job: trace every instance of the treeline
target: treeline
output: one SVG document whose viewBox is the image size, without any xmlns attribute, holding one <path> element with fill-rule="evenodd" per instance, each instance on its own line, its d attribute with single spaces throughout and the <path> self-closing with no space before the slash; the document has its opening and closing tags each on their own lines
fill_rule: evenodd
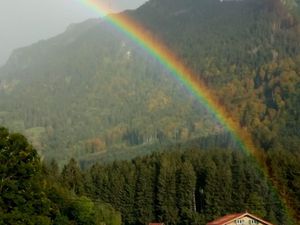
<svg viewBox="0 0 300 225">
<path fill-rule="evenodd" d="M 182 225 L 195 224 L 205 224 L 209 221 L 223 215 L 230 213 L 248 211 L 268 220 L 275 224 L 294 224 L 291 214 L 298 211 L 300 201 L 299 196 L 300 167 L 297 162 L 300 158 L 299 154 L 295 155 L 286 152 L 283 159 L 282 152 L 272 152 L 266 157 L 270 171 L 272 171 L 272 177 L 267 177 L 259 167 L 257 161 L 252 157 L 239 151 L 223 150 L 198 150 L 178 151 L 163 153 L 155 153 L 149 156 L 128 161 L 115 162 L 107 165 L 95 164 L 85 171 L 81 171 L 75 160 L 71 160 L 63 169 L 61 176 L 64 183 L 78 194 L 86 194 L 91 197 L 109 203 L 117 210 L 121 212 L 123 223 L 140 225 L 155 221 L 163 222 L 169 225 L 178 224 Z M 278 191 L 287 192 L 286 197 L 293 196 L 293 200 L 287 198 L 282 201 Z M 275 190 L 272 185 L 275 178 L 281 185 L 281 190 Z M 286 203 L 288 203 L 292 209 L 286 207 Z"/>
<path fill-rule="evenodd" d="M 139 146 L 133 146 L 130 148 L 123 148 L 121 147 L 113 149 L 109 149 L 111 150 L 105 154 L 92 154 L 89 156 L 85 156 L 77 159 L 83 169 L 88 168 L 96 163 L 108 163 L 113 162 L 117 160 L 130 160 L 136 157 L 140 157 L 144 156 L 149 155 L 154 152 L 169 152 L 184 149 L 199 149 L 203 150 L 218 149 L 224 149 L 241 150 L 241 146 L 235 140 L 231 133 L 227 132 L 221 132 L 213 135 L 203 136 L 195 138 L 190 138 L 189 140 L 183 141 L 178 140 L 176 141 L 168 141 L 164 139 L 158 143 Z"/>
<path fill-rule="evenodd" d="M 43 166 L 37 153 L 27 141 L 25 137 L 19 134 L 10 134 L 5 128 L 0 128 L 0 224 L 11 225 L 71 225 L 94 225 L 98 224 L 117 225 L 121 225 L 121 215 L 110 205 L 101 201 L 94 201 L 83 195 L 78 196 L 73 192 L 68 190 L 58 178 L 54 165 L 50 170 Z"/>
<path fill-rule="evenodd" d="M 252 157 L 237 150 L 176 150 L 166 153 L 157 153 L 141 158 L 136 158 L 130 161 L 119 161 L 105 165 L 96 164 L 83 171 L 73 158 L 60 170 L 55 161 L 41 163 L 37 153 L 21 134 L 10 134 L 6 129 L 0 128 L 0 224 L 55 224 L 59 225 L 70 224 L 100 224 L 115 225 L 126 224 L 145 225 L 153 221 L 163 222 L 169 225 L 205 224 L 211 220 L 228 213 L 249 211 L 276 224 L 295 224 L 291 214 L 299 211 L 300 155 L 281 151 L 272 151 L 265 156 L 267 167 L 271 176 L 267 177 L 259 167 L 257 161 Z M 279 190 L 273 188 L 274 181 Z M 284 198 L 279 197 L 281 193 L 285 193 Z"/>
</svg>

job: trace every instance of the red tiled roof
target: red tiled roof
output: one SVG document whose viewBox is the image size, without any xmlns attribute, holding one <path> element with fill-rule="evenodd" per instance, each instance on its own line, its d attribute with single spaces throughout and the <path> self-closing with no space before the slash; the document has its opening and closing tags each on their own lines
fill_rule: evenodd
<svg viewBox="0 0 300 225">
<path fill-rule="evenodd" d="M 207 223 L 207 225 L 223 225 L 223 224 L 232 220 L 243 215 L 244 214 L 246 213 L 238 213 L 236 214 L 230 214 L 222 217 L 211 222 Z"/>
<path fill-rule="evenodd" d="M 248 216 L 257 220 L 267 225 L 272 225 L 272 224 L 251 214 L 247 212 L 243 213 L 230 214 L 225 216 L 224 216 L 211 222 L 207 223 L 207 225 L 225 225 L 227 223 L 245 216 Z"/>
</svg>

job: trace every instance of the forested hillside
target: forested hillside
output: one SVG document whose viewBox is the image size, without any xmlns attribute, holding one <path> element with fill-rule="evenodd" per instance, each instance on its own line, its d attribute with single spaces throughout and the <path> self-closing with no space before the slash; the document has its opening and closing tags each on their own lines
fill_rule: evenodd
<svg viewBox="0 0 300 225">
<path fill-rule="evenodd" d="M 138 18 L 174 51 L 180 56 L 183 61 L 199 75 L 219 98 L 220 102 L 232 113 L 232 117 L 238 119 L 242 127 L 246 127 L 254 135 L 254 140 L 266 150 L 273 148 L 280 148 L 284 146 L 292 151 L 298 151 L 300 125 L 299 121 L 300 79 L 300 48 L 299 41 L 300 31 L 299 18 L 300 14 L 297 1 L 286 1 L 282 2 L 278 0 L 260 1 L 253 0 L 245 1 L 196 1 L 190 0 L 184 1 L 169 1 L 164 1 L 165 7 L 161 7 L 160 1 L 150 1 L 138 10 L 131 13 L 134 18 Z"/>
<path fill-rule="evenodd" d="M 167 71 L 139 47 L 105 21 L 95 19 L 71 26 L 61 35 L 14 52 L 7 64 L 0 71 L 0 120 L 2 124 L 25 134 L 38 149 L 43 156 L 64 160 L 71 157 L 82 158 L 126 158 L 156 149 L 162 144 L 171 144 L 222 133 L 223 129 L 184 88 L 171 77 Z M 300 69 L 299 24 L 299 8 L 296 1 L 262 0 L 233 1 L 197 0 L 161 0 L 151 0 L 136 10 L 124 12 L 142 25 L 171 49 L 210 87 L 212 92 L 242 126 L 247 128 L 253 135 L 253 139 L 265 150 L 284 147 L 293 152 L 298 151 L 299 141 L 299 73 Z"/>
<path fill-rule="evenodd" d="M 207 0 L 151 0 L 136 10 L 123 12 L 137 21 L 155 37 L 166 44 L 209 88 L 219 102 L 245 130 L 249 132 L 261 153 L 262 170 L 255 159 L 240 152 L 232 137 L 183 86 L 172 78 L 167 70 L 131 40 L 104 20 L 95 19 L 71 26 L 61 35 L 15 51 L 6 65 L 0 69 L 0 124 L 25 134 L 47 163 L 52 158 L 57 159 L 60 166 L 72 157 L 79 159 L 79 166 L 73 158 L 60 172 L 55 162 L 42 166 L 36 153 L 22 136 L 8 133 L 5 129 L 1 129 L 1 181 L 0 222 L 6 224 L 21 224 L 32 219 L 38 224 L 86 224 L 86 220 L 93 224 L 105 223 L 117 225 L 121 223 L 141 225 L 153 221 L 164 221 L 167 225 L 180 224 L 203 224 L 214 218 L 227 213 L 249 210 L 276 224 L 300 224 L 300 186 L 299 150 L 300 142 L 300 17 L 299 1 L 261 0 L 227 1 Z M 108 163 L 114 159 L 127 159 L 148 154 L 155 151 L 161 152 L 131 161 Z M 106 164 L 92 165 L 96 162 L 106 162 Z M 108 214 L 110 218 L 102 217 Z"/>
<path fill-rule="evenodd" d="M 1 108 L 0 117 L 1 123 L 16 131 L 24 133 L 40 151 L 41 155 L 51 158 L 55 158 L 60 161 L 72 157 L 85 157 L 89 154 L 96 155 L 105 155 L 111 151 L 122 151 L 139 146 L 145 146 L 187 140 L 193 137 L 206 136 L 223 130 L 196 100 L 182 86 L 172 79 L 169 73 L 129 40 L 100 20 L 92 20 L 69 28 L 64 34 L 55 38 L 15 52 L 6 66 L 1 70 L 0 101 Z"/>
</svg>

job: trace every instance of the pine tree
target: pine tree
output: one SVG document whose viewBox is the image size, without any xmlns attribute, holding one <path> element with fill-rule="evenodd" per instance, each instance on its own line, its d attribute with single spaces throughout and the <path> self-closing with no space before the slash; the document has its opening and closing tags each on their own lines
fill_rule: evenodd
<svg viewBox="0 0 300 225">
<path fill-rule="evenodd" d="M 163 222 L 169 225 L 173 225 L 177 224 L 179 219 L 178 210 L 176 206 L 176 162 L 173 157 L 162 157 L 162 158 L 159 164 L 158 187 L 157 199 L 158 201 L 158 219 Z"/>
<path fill-rule="evenodd" d="M 135 204 L 135 210 L 136 224 L 139 225 L 146 225 L 154 220 L 154 205 L 153 196 L 154 196 L 153 189 L 154 191 L 153 184 L 153 170 L 150 166 L 146 167 L 143 162 L 137 162 L 136 166 L 137 168 L 137 179 L 136 183 Z"/>
<path fill-rule="evenodd" d="M 122 168 L 122 176 L 124 177 L 125 181 L 123 188 L 121 192 L 120 206 L 120 210 L 122 214 L 122 221 L 126 224 L 134 224 L 136 220 L 135 214 L 135 198 L 136 178 L 136 170 L 133 165 L 127 162 L 124 162 Z"/>
<path fill-rule="evenodd" d="M 66 186 L 69 190 L 71 190 L 76 194 L 83 194 L 84 191 L 83 178 L 82 174 L 78 165 L 75 159 L 72 158 L 67 165 L 65 165 L 62 171 L 61 175 L 62 181 Z"/>
<path fill-rule="evenodd" d="M 196 177 L 192 164 L 189 162 L 183 162 L 180 167 L 177 173 L 177 183 L 176 187 L 177 199 L 177 206 L 179 210 L 180 222 L 180 224 L 184 225 L 193 224 L 194 222 L 194 216 L 196 212 L 196 202 L 195 193 L 196 181 Z"/>
</svg>

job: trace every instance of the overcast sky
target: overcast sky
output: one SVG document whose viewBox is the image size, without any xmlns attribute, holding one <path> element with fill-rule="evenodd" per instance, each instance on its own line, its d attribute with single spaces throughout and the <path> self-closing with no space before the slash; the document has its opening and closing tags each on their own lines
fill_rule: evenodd
<svg viewBox="0 0 300 225">
<path fill-rule="evenodd" d="M 4 64 L 8 58 L 12 50 L 21 47 L 28 45 L 43 39 L 47 39 L 64 31 L 69 24 L 79 22 L 91 18 L 100 17 L 93 11 L 85 7 L 76 0 L 0 0 L 0 66 Z M 132 9 L 137 7 L 147 0 L 98 0 L 110 5 L 114 11 L 120 11 L 126 9 Z"/>
</svg>

